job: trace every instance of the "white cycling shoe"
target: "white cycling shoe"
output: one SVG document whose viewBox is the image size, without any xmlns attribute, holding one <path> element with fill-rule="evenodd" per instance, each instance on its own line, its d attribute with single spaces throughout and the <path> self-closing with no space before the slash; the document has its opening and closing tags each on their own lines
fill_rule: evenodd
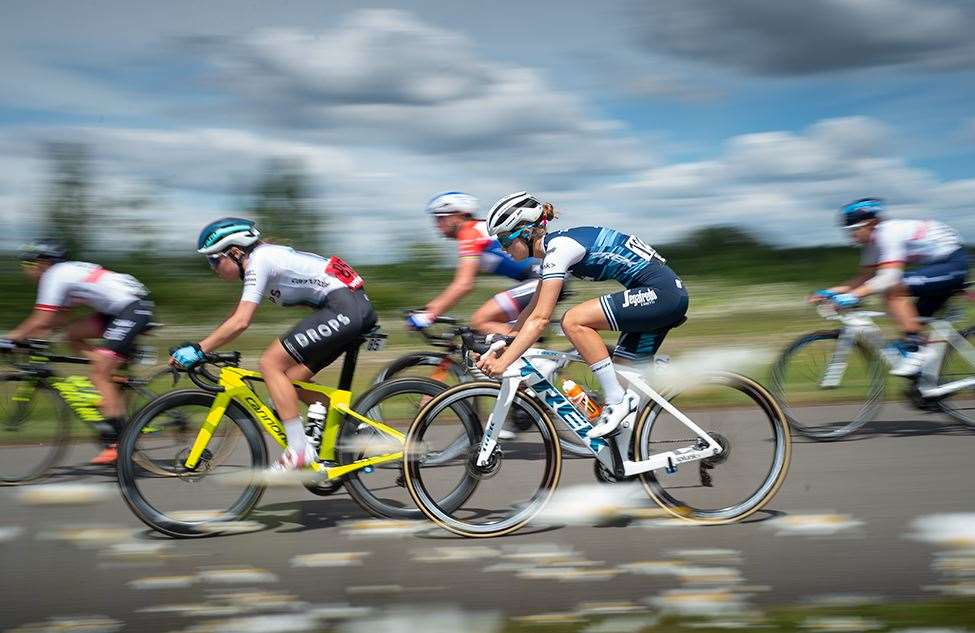
<svg viewBox="0 0 975 633">
<path fill-rule="evenodd" d="M 516 433 L 506 428 L 502 428 L 499 433 L 498 438 L 501 440 L 512 440 L 518 437 Z"/>
<path fill-rule="evenodd" d="M 630 392 L 626 392 L 623 401 L 617 404 L 604 406 L 600 415 L 598 423 L 588 432 L 587 437 L 592 438 L 596 438 L 603 437 L 614 432 L 627 417 L 636 413 L 639 402 L 638 396 Z"/>
<path fill-rule="evenodd" d="M 903 355 L 899 363 L 890 370 L 891 375 L 902 377 L 912 377 L 919 373 L 928 361 L 933 352 L 929 346 L 923 346 L 915 352 L 909 352 Z"/>
</svg>

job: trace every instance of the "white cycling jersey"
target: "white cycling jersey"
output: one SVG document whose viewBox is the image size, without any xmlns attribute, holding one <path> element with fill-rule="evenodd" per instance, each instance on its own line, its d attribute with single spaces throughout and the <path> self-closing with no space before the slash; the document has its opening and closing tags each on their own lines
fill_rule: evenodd
<svg viewBox="0 0 975 633">
<path fill-rule="evenodd" d="M 962 239 L 954 229 L 940 222 L 932 220 L 884 220 L 877 224 L 869 243 L 865 246 L 861 259 L 861 265 L 873 267 L 889 263 L 902 263 L 909 264 L 926 263 L 943 259 L 961 247 Z"/>
<path fill-rule="evenodd" d="M 250 253 L 244 275 L 244 287 L 241 301 L 260 303 L 265 296 L 270 302 L 284 306 L 305 305 L 318 308 L 324 304 L 328 295 L 335 290 L 342 288 L 360 289 L 364 284 L 362 278 L 344 261 L 336 257 L 327 259 L 312 253 L 297 251 L 292 248 L 274 244 L 261 244 Z"/>
<path fill-rule="evenodd" d="M 67 261 L 52 265 L 42 276 L 39 282 L 37 301 L 35 308 L 44 311 L 56 311 L 70 308 L 76 305 L 87 305 L 101 314 L 116 315 L 133 302 L 148 295 L 147 289 L 131 275 L 112 272 L 94 263 Z"/>
</svg>

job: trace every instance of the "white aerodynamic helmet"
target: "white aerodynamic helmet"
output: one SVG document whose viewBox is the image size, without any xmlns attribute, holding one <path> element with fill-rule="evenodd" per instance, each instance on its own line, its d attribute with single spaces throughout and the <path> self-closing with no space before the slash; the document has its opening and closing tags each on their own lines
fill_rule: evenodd
<svg viewBox="0 0 975 633">
<path fill-rule="evenodd" d="M 476 197 L 466 193 L 458 191 L 448 191 L 436 195 L 429 202 L 426 208 L 427 212 L 435 216 L 440 216 L 449 215 L 455 213 L 465 213 L 471 215 L 475 215 L 479 208 L 479 203 Z"/>
<path fill-rule="evenodd" d="M 486 222 L 486 227 L 489 234 L 495 236 L 501 233 L 507 233 L 525 224 L 536 224 L 543 216 L 543 205 L 529 193 L 522 191 L 502 197 L 494 204 L 489 213 Z"/>
</svg>

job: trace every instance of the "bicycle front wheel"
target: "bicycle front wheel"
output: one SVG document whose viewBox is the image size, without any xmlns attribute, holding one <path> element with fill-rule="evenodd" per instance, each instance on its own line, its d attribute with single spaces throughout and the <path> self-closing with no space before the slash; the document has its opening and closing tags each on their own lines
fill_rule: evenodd
<svg viewBox="0 0 975 633">
<path fill-rule="evenodd" d="M 719 373 L 700 379 L 698 383 L 674 395 L 669 401 L 680 412 L 700 427 L 721 445 L 722 452 L 712 457 L 676 466 L 671 474 L 664 469 L 640 474 L 641 482 L 651 498 L 670 514 L 698 523 L 719 524 L 739 521 L 764 507 L 773 497 L 785 479 L 791 458 L 791 440 L 786 417 L 768 392 L 754 381 L 735 374 Z M 644 460 L 655 454 L 695 445 L 700 439 L 688 426 L 657 404 L 643 408 L 635 427 L 633 451 L 638 460 Z"/>
<path fill-rule="evenodd" d="M 529 428 L 510 441 L 500 441 L 484 464 L 478 464 L 482 437 L 489 418 L 476 413 L 485 409 L 484 402 L 495 403 L 501 390 L 500 383 L 484 381 L 465 384 L 447 390 L 426 405 L 409 428 L 404 449 L 404 472 L 408 491 L 417 507 L 436 524 L 456 534 L 471 537 L 492 537 L 514 532 L 529 522 L 542 510 L 553 494 L 561 473 L 561 452 L 555 428 L 546 411 L 533 399 L 517 393 L 505 420 L 493 420 L 494 424 L 507 423 L 514 414 L 531 421 Z M 450 497 L 450 490 L 466 477 L 477 484 L 477 488 L 456 507 L 440 502 Z"/>
<path fill-rule="evenodd" d="M 349 473 L 345 481 L 346 488 L 352 498 L 367 511 L 380 518 L 421 519 L 423 515 L 412 502 L 407 491 L 403 472 L 402 441 L 348 415 L 343 424 L 337 445 L 339 461 L 343 465 L 382 456 L 395 455 L 396 459 L 382 462 Z M 362 395 L 353 407 L 356 412 L 405 434 L 423 405 L 447 389 L 446 385 L 432 380 L 420 378 L 399 378 L 377 385 Z M 445 495 L 437 501 L 443 508 L 457 508 L 476 488 L 476 481 L 464 475 L 459 477 L 452 486 L 445 486 Z M 472 420 L 476 417 L 471 410 L 464 414 L 466 419 Z"/>
<path fill-rule="evenodd" d="M 875 417 L 881 404 L 886 384 L 884 368 L 877 353 L 858 341 L 851 348 L 843 364 L 834 363 L 840 330 L 815 332 L 801 337 L 788 346 L 774 363 L 771 373 L 771 391 L 779 401 L 793 429 L 807 437 L 818 440 L 835 440 L 850 435 Z M 840 382 L 834 386 L 823 386 L 828 372 L 840 370 L 842 374 Z"/>
<path fill-rule="evenodd" d="M 20 484 L 45 477 L 65 453 L 70 437 L 70 414 L 63 400 L 49 387 L 33 378 L 25 378 L 21 373 L 0 374 L 0 484 L 13 485 Z"/>
<path fill-rule="evenodd" d="M 213 394 L 192 390 L 171 391 L 150 402 L 122 433 L 118 449 L 118 479 L 124 500 L 137 517 L 153 529 L 173 537 L 199 537 L 222 533 L 221 525 L 243 519 L 258 502 L 265 490 L 255 469 L 264 469 L 268 462 L 267 449 L 257 423 L 241 408 L 232 402 L 214 429 L 198 464 L 192 469 L 186 467 L 185 461 L 198 437 L 215 398 Z"/>
</svg>

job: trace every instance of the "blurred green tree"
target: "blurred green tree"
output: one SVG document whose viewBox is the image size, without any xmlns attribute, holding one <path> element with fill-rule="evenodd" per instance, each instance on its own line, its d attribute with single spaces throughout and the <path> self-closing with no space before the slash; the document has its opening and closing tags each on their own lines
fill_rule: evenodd
<svg viewBox="0 0 975 633">
<path fill-rule="evenodd" d="M 95 210 L 91 195 L 91 178 L 89 153 L 84 144 L 57 142 L 46 144 L 45 153 L 50 165 L 51 173 L 49 187 L 44 205 L 44 217 L 43 228 L 45 236 L 55 236 L 64 241 L 73 257 L 82 257 L 89 252 L 91 244 L 91 234 L 89 229 Z"/>
<path fill-rule="evenodd" d="M 252 200 L 247 209 L 248 213 L 255 219 L 264 235 L 282 242 L 288 243 L 305 250 L 320 251 L 322 244 L 321 236 L 327 227 L 326 213 L 313 205 L 313 193 L 310 181 L 301 162 L 293 159 L 272 159 L 266 163 L 262 178 L 252 194 Z"/>
</svg>

